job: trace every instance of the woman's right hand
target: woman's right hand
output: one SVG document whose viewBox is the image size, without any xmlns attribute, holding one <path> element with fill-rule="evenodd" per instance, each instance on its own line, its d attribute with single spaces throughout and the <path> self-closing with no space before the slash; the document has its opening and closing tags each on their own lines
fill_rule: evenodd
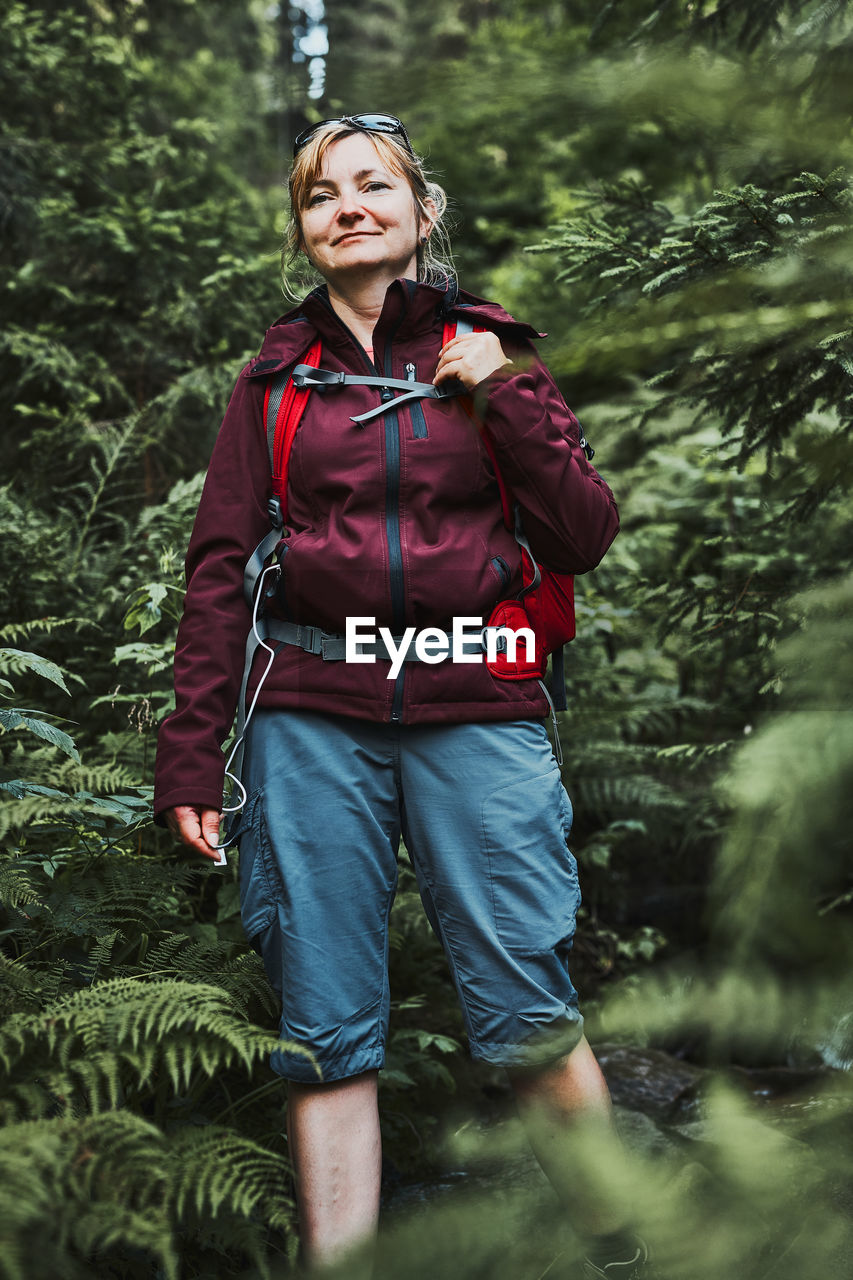
<svg viewBox="0 0 853 1280">
<path fill-rule="evenodd" d="M 215 847 L 219 842 L 219 830 L 222 814 L 214 808 L 188 805 L 179 805 L 166 810 L 163 816 L 166 824 L 175 837 L 194 850 L 216 860 L 221 856 Z"/>
</svg>

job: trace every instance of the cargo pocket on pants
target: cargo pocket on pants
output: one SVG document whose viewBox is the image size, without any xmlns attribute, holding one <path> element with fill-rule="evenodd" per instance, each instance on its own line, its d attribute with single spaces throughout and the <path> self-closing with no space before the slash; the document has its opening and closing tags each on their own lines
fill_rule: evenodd
<svg viewBox="0 0 853 1280">
<path fill-rule="evenodd" d="M 576 863 L 566 844 L 572 818 L 571 805 L 559 779 L 554 772 L 521 779 L 489 795 L 484 805 L 483 816 L 495 925 L 501 942 L 512 954 L 530 956 L 559 950 L 564 953 L 571 946 L 580 896 Z"/>
<path fill-rule="evenodd" d="M 239 850 L 239 882 L 241 919 L 244 931 L 250 942 L 269 927 L 276 915 L 278 899 L 278 875 L 269 841 L 263 802 L 263 790 L 252 794 L 247 802 L 238 832 Z"/>
</svg>

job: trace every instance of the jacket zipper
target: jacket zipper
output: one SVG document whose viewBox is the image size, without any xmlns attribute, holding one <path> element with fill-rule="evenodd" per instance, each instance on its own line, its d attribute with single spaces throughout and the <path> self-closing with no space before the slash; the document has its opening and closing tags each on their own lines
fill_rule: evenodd
<svg viewBox="0 0 853 1280">
<path fill-rule="evenodd" d="M 420 401 L 413 401 L 410 405 L 410 414 L 412 425 L 412 438 L 428 438 L 428 430 L 422 405 Z M 407 363 L 405 367 L 405 373 L 406 381 L 416 382 L 416 366 L 412 363 Z"/>
<path fill-rule="evenodd" d="M 392 610 L 392 630 L 399 636 L 405 629 L 405 589 L 400 528 L 400 456 L 401 450 L 399 416 L 397 410 L 389 410 L 384 416 L 386 463 L 386 511 L 385 526 L 389 557 L 390 586 Z M 403 664 L 395 682 L 390 719 L 394 723 L 401 722 L 405 681 L 405 664 Z M 404 313 L 402 312 L 387 340 L 384 353 L 384 372 L 386 377 L 393 377 L 392 352 L 393 338 L 400 327 Z M 395 398 L 390 388 L 384 388 L 381 399 L 386 402 Z"/>
<path fill-rule="evenodd" d="M 405 590 L 400 529 L 400 444 L 398 411 L 392 410 L 384 415 L 386 463 L 386 505 L 385 530 L 389 559 L 390 588 L 392 611 L 392 629 L 395 634 L 402 634 L 405 629 Z M 364 360 L 370 372 L 379 373 L 378 363 L 371 360 L 363 346 L 334 310 L 327 296 L 320 294 L 321 299 L 348 335 Z M 395 682 L 390 718 L 393 723 L 401 722 L 405 679 L 405 663 Z M 384 374 L 392 378 L 392 341 L 405 316 L 404 308 L 386 341 Z M 382 402 L 387 402 L 395 398 L 391 388 L 384 388 L 380 394 Z"/>
</svg>

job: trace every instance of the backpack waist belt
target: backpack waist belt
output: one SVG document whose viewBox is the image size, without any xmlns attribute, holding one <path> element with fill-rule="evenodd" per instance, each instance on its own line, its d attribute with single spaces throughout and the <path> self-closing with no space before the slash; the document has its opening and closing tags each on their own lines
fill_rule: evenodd
<svg viewBox="0 0 853 1280">
<path fill-rule="evenodd" d="M 296 646 L 308 653 L 320 656 L 326 661 L 344 661 L 346 657 L 346 640 L 343 635 L 325 632 L 319 627 L 293 623 L 273 618 L 261 618 L 258 625 L 266 639 Z M 359 656 L 371 656 L 380 660 L 394 661 L 400 654 L 404 636 L 393 636 L 394 653 L 383 638 L 378 632 L 374 637 L 357 641 L 354 652 Z M 497 629 L 484 626 L 478 635 L 464 637 L 460 650 L 463 655 L 476 655 L 485 653 L 487 631 Z M 446 641 L 447 657 L 451 656 L 453 633 L 431 629 L 435 642 Z M 413 637 L 403 652 L 403 662 L 423 661 L 416 651 L 415 640 Z M 496 637 L 496 649 L 501 652 L 506 646 L 506 636 L 501 634 Z"/>
</svg>

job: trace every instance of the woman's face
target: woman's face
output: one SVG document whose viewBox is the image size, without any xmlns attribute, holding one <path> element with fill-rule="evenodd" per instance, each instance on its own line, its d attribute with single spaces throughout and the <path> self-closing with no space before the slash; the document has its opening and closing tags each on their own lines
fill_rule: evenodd
<svg viewBox="0 0 853 1280">
<path fill-rule="evenodd" d="M 306 205 L 301 212 L 302 247 L 313 264 L 327 280 L 345 280 L 378 272 L 392 279 L 400 276 L 414 278 L 416 274 L 416 249 L 422 226 L 407 178 L 388 169 L 367 134 L 355 133 L 332 144 L 325 153 L 322 173 L 306 194 Z"/>
</svg>

